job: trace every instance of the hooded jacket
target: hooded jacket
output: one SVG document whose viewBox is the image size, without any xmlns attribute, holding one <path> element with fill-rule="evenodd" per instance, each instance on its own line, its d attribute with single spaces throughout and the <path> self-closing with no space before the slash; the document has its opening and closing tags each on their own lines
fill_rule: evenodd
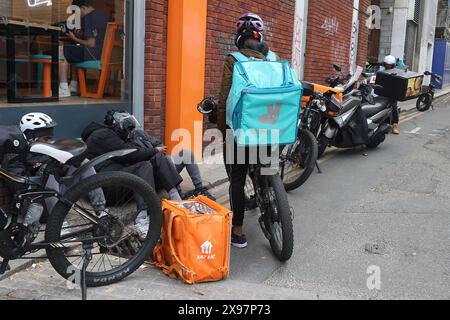
<svg viewBox="0 0 450 320">
<path fill-rule="evenodd" d="M 114 158 L 113 161 L 124 165 L 132 165 L 144 161 L 150 160 L 158 153 L 156 149 L 151 146 L 143 146 L 128 139 L 121 136 L 114 128 L 102 125 L 94 122 L 86 127 L 82 134 L 82 139 L 86 144 L 88 149 L 87 150 L 88 158 L 91 159 L 113 151 L 128 149 L 136 149 L 136 151 L 128 155 L 118 158 Z"/>
<path fill-rule="evenodd" d="M 227 101 L 232 85 L 233 77 L 234 65 L 237 61 L 230 55 L 226 58 L 225 62 L 220 93 L 219 100 L 217 116 L 217 121 L 218 127 L 224 136 L 226 136 L 226 107 Z M 251 48 L 243 48 L 238 51 L 248 57 L 252 57 L 260 60 L 266 59 L 269 49 L 264 42 L 257 47 Z M 277 56 L 277 60 L 279 59 Z"/>
</svg>

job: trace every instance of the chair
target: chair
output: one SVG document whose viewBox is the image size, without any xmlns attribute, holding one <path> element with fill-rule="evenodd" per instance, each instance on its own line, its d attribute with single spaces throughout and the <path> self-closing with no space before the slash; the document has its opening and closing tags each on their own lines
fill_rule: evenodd
<svg viewBox="0 0 450 320">
<path fill-rule="evenodd" d="M 79 81 L 81 97 L 98 99 L 102 99 L 106 88 L 110 78 L 110 72 L 115 71 L 122 70 L 122 64 L 112 64 L 111 61 L 112 54 L 114 46 L 120 46 L 120 42 L 116 41 L 116 37 L 118 26 L 116 23 L 108 23 L 106 32 L 104 42 L 101 60 L 93 60 L 75 64 L 73 65 L 77 70 Z M 98 83 L 97 92 L 89 92 L 87 88 L 86 75 L 86 71 L 88 69 L 100 71 L 100 78 Z"/>
<path fill-rule="evenodd" d="M 38 85 L 40 90 L 41 84 L 43 85 L 42 92 L 42 97 L 48 98 L 52 96 L 51 86 L 52 74 L 51 76 L 52 62 L 52 56 L 48 55 L 39 54 L 31 56 L 31 63 L 38 63 Z M 63 63 L 65 61 L 63 57 L 59 58 L 59 63 Z"/>
</svg>

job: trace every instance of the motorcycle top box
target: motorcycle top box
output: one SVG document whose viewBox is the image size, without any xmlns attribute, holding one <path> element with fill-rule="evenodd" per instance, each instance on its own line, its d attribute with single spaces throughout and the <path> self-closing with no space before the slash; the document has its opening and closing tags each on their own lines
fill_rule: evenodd
<svg viewBox="0 0 450 320">
<path fill-rule="evenodd" d="M 421 93 L 424 76 L 414 72 L 406 71 L 399 69 L 393 69 L 378 72 L 377 75 L 376 84 L 381 86 L 383 88 L 376 88 L 375 91 L 376 95 L 384 96 L 397 101 L 405 101 L 417 98 Z"/>
</svg>

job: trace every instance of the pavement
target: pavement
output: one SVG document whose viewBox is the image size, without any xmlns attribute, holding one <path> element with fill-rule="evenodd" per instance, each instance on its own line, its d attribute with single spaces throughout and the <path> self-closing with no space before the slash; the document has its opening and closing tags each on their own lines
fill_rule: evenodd
<svg viewBox="0 0 450 320">
<path fill-rule="evenodd" d="M 253 211 L 246 214 L 246 231 L 250 246 L 242 250 L 233 248 L 231 254 L 231 271 L 228 281 L 189 286 L 168 278 L 152 266 L 145 266 L 119 284 L 101 288 L 89 289 L 89 299 L 109 300 L 114 299 L 218 299 L 450 299 L 450 165 L 450 95 L 443 94 L 436 97 L 435 110 L 422 113 L 414 111 L 415 101 L 402 104 L 401 135 L 389 137 L 379 148 L 362 155 L 360 149 L 339 150 L 331 149 L 320 162 L 322 174 L 314 173 L 307 183 L 299 189 L 289 194 L 289 202 L 296 212 L 294 223 L 295 245 L 293 258 L 283 265 L 274 258 L 257 222 L 258 213 Z M 46 261 L 33 260 L 13 265 L 13 271 L 0 279 L 0 299 L 80 299 L 80 291 L 67 289 L 66 284 Z M 223 183 L 226 173 L 221 166 L 203 164 L 201 168 L 204 180 L 211 184 L 212 190 L 221 203 L 228 204 L 228 185 Z M 367 284 L 371 267 L 380 271 L 380 289 L 368 289 Z M 189 188 L 189 182 L 185 182 L 184 188 Z M 378 250 L 368 250 L 374 246 Z"/>
</svg>

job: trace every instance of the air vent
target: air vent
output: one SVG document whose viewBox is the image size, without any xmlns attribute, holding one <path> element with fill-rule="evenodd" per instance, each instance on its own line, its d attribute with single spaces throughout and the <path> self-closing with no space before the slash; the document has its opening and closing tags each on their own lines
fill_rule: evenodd
<svg viewBox="0 0 450 320">
<path fill-rule="evenodd" d="M 421 4 L 422 0 L 415 0 L 414 13 L 414 17 L 413 21 L 418 24 L 419 24 L 420 17 L 421 11 Z"/>
</svg>

